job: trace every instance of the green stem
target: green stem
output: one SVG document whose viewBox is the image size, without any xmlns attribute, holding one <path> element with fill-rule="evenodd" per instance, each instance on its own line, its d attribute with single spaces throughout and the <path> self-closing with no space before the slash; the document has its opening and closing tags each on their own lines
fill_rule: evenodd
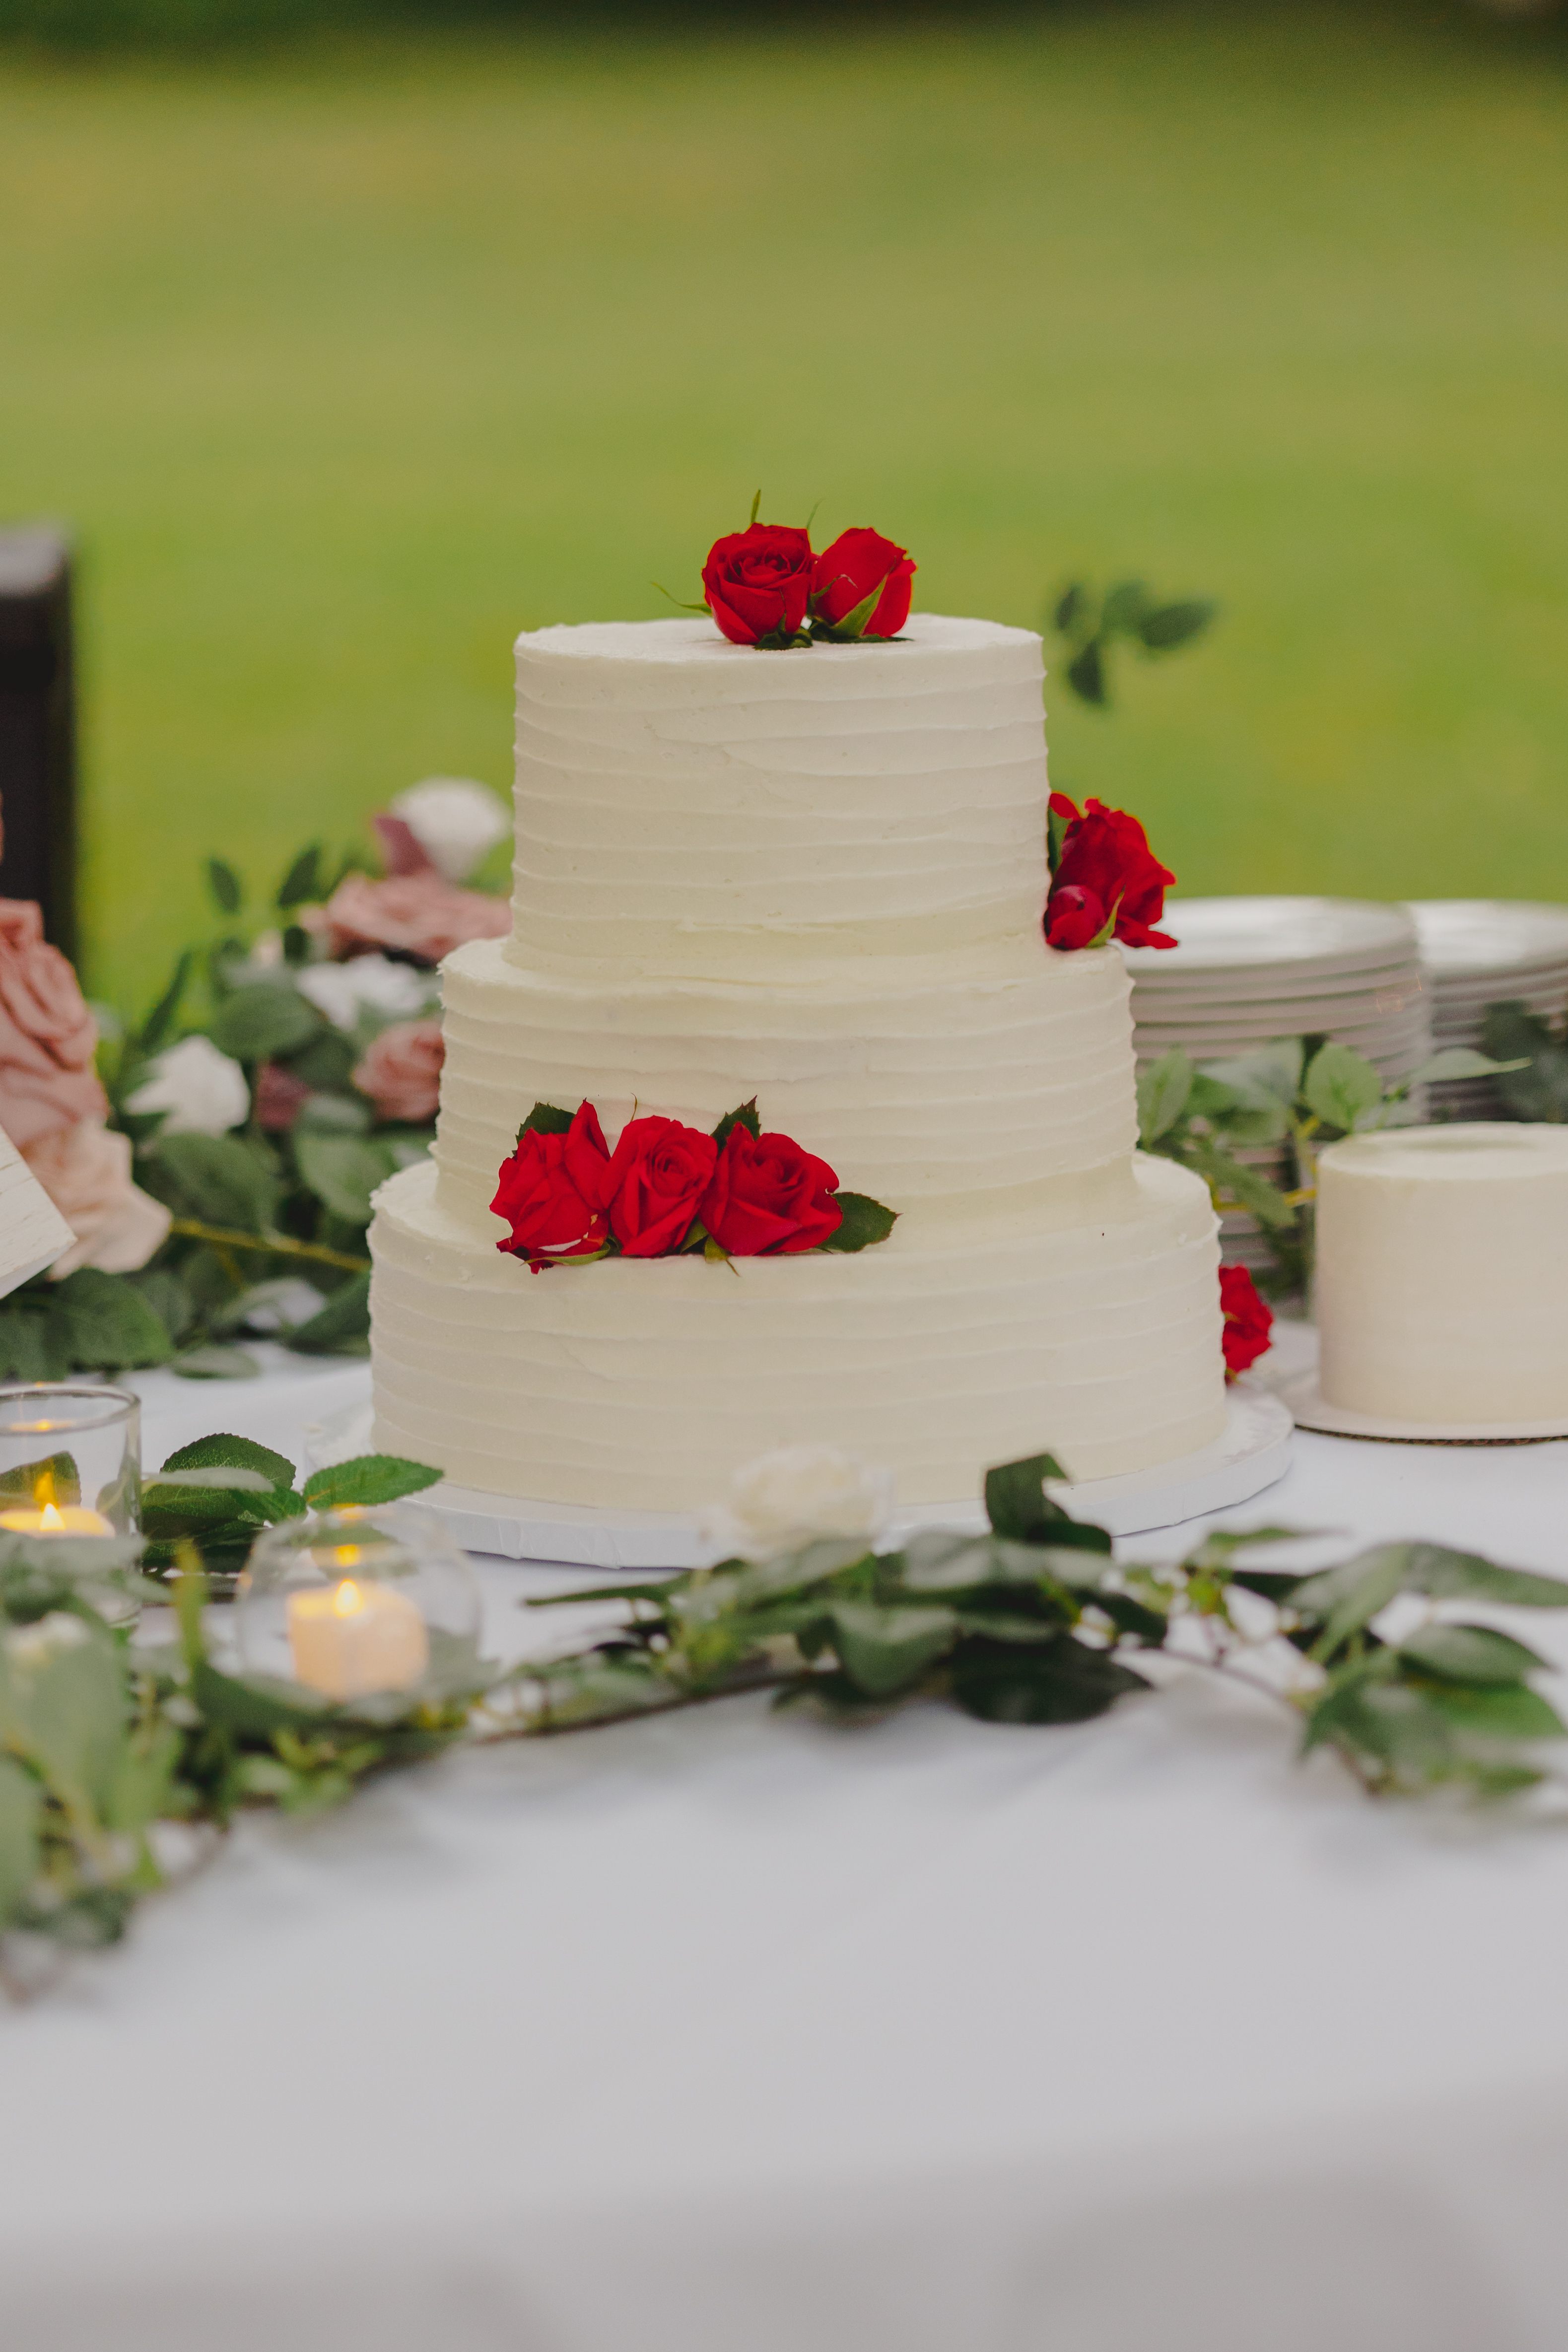
<svg viewBox="0 0 1568 2352">
<path fill-rule="evenodd" d="M 175 1235 L 204 1241 L 217 1250 L 238 1250 L 302 1258 L 355 1273 L 370 1271 L 371 1260 L 280 1234 L 248 1234 L 243 1232 L 212 1225 L 199 1220 L 176 1216 L 172 1220 L 170 1231 Z"/>
</svg>

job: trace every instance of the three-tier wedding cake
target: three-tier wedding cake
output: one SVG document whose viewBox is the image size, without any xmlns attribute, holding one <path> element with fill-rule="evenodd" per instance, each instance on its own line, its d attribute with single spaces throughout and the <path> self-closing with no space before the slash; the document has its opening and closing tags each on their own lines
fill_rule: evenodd
<svg viewBox="0 0 1568 2352">
<path fill-rule="evenodd" d="M 829 1442 L 893 1470 L 904 1502 L 972 1498 L 985 1465 L 1048 1448 L 1080 1479 L 1174 1462 L 1216 1439 L 1225 1423 L 1215 1221 L 1204 1185 L 1167 1160 L 1137 1155 L 1127 977 L 1115 944 L 1061 952 L 1045 945 L 1047 779 L 1039 637 L 983 621 L 915 615 L 897 642 L 831 643 L 772 652 L 728 643 L 704 619 L 541 628 L 517 641 L 517 877 L 511 937 L 462 947 L 444 963 L 445 1060 L 436 1152 L 382 1188 L 371 1238 L 376 1444 L 441 1466 L 459 1486 L 534 1501 L 681 1511 L 708 1500 L 749 1457 L 786 1443 Z M 616 1256 L 538 1270 L 498 1248 L 507 1227 L 488 1205 L 531 1106 L 595 1104 L 608 1139 L 635 1113 L 663 1113 L 703 1130 L 754 1096 L 764 1129 L 783 1129 L 852 1189 L 899 1213 L 890 1239 L 855 1254 Z"/>
</svg>

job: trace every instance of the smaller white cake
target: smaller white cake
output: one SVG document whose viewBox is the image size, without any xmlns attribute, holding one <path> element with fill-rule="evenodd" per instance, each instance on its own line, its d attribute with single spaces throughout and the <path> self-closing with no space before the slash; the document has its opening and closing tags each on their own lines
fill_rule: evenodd
<svg viewBox="0 0 1568 2352">
<path fill-rule="evenodd" d="M 1322 1398 L 1333 1406 L 1383 1419 L 1415 1423 L 1510 1426 L 1568 1416 L 1568 1128 L 1497 1123 L 1466 1123 L 1384 1131 L 1348 1139 L 1325 1150 L 1319 1161 L 1316 1296 Z"/>
</svg>

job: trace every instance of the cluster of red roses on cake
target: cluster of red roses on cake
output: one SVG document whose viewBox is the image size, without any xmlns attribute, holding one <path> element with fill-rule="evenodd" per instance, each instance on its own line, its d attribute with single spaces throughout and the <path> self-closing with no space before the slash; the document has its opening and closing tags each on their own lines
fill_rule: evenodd
<svg viewBox="0 0 1568 2352">
<path fill-rule="evenodd" d="M 818 1249 L 857 1251 L 887 1236 L 895 1214 L 866 1196 L 841 1190 L 833 1169 L 785 1135 L 762 1131 L 754 1099 L 727 1116 L 710 1135 L 668 1117 L 648 1116 L 629 1120 L 611 1150 L 593 1104 L 584 1100 L 576 1112 L 536 1103 L 500 1172 L 492 1208 L 511 1228 L 497 1248 L 526 1259 L 532 1270 L 617 1255 L 648 1258 L 700 1252 L 711 1260 L 756 1255 L 788 1255 Z"/>
<path fill-rule="evenodd" d="M 1173 937 L 1151 928 L 1164 914 L 1164 893 L 1176 879 L 1153 855 L 1143 824 L 1128 813 L 1112 810 L 1096 799 L 1089 798 L 1082 813 L 1066 795 L 1053 792 L 1049 800 L 1047 832 L 1051 884 L 1044 918 L 1047 943 L 1054 949 L 1067 950 L 1106 945 L 1113 937 L 1132 946 L 1167 949 L 1178 944 Z"/>
<path fill-rule="evenodd" d="M 915 562 L 905 550 L 870 529 L 846 530 L 821 554 L 813 554 L 808 530 L 758 523 L 755 506 L 748 529 L 722 537 L 712 546 L 701 573 L 706 608 L 726 637 L 740 646 L 768 651 L 820 642 L 849 643 L 896 637 L 909 617 Z"/>
</svg>

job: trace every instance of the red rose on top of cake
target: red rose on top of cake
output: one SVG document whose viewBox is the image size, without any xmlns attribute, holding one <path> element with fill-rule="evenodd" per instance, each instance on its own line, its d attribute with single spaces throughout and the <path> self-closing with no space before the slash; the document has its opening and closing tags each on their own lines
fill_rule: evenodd
<svg viewBox="0 0 1568 2352">
<path fill-rule="evenodd" d="M 843 1213 L 834 1197 L 839 1181 L 833 1169 L 784 1135 L 763 1132 L 755 1136 L 738 1121 L 730 1130 L 700 1209 L 706 1231 L 730 1255 L 789 1255 L 814 1249 L 840 1228 Z"/>
<path fill-rule="evenodd" d="M 739 646 L 776 648 L 790 646 L 803 631 L 812 583 L 812 553 L 808 532 L 802 530 L 758 523 L 754 520 L 746 530 L 722 537 L 712 546 L 702 572 L 704 591 L 714 619 L 727 638 Z"/>
<path fill-rule="evenodd" d="M 612 1228 L 624 1255 L 643 1257 L 656 1256 L 676 1250 L 687 1236 L 715 1169 L 718 1150 L 713 1138 L 667 1117 L 650 1116 L 630 1121 L 622 1132 L 607 1171 L 605 1190 Z"/>
<path fill-rule="evenodd" d="M 813 619 L 832 631 L 853 627 L 857 612 L 862 614 L 857 635 L 883 639 L 895 636 L 907 622 L 912 600 L 912 581 L 916 566 L 905 550 L 870 529 L 847 530 L 816 559 L 811 580 L 810 610 Z"/>
<path fill-rule="evenodd" d="M 536 1272 L 545 1265 L 585 1260 L 603 1254 L 612 1238 L 605 1194 L 611 1158 L 595 1109 L 585 1100 L 575 1116 L 554 1132 L 525 1127 L 511 1155 L 501 1166 L 491 1210 L 510 1224 L 510 1236 L 497 1244 L 502 1252 L 525 1257 Z"/>
<path fill-rule="evenodd" d="M 1272 1312 L 1259 1295 L 1248 1268 L 1239 1265 L 1225 1265 L 1218 1270 L 1223 1322 L 1222 1340 L 1228 1382 L 1248 1370 L 1271 1346 Z"/>
<path fill-rule="evenodd" d="M 1113 937 L 1135 947 L 1175 948 L 1176 940 L 1150 927 L 1163 915 L 1165 892 L 1176 877 L 1152 855 L 1143 824 L 1128 813 L 1111 810 L 1097 799 L 1089 799 L 1082 813 L 1064 795 L 1054 792 L 1049 801 L 1048 829 L 1051 881 L 1045 914 L 1046 942 L 1059 950 L 1107 943 Z"/>
</svg>

